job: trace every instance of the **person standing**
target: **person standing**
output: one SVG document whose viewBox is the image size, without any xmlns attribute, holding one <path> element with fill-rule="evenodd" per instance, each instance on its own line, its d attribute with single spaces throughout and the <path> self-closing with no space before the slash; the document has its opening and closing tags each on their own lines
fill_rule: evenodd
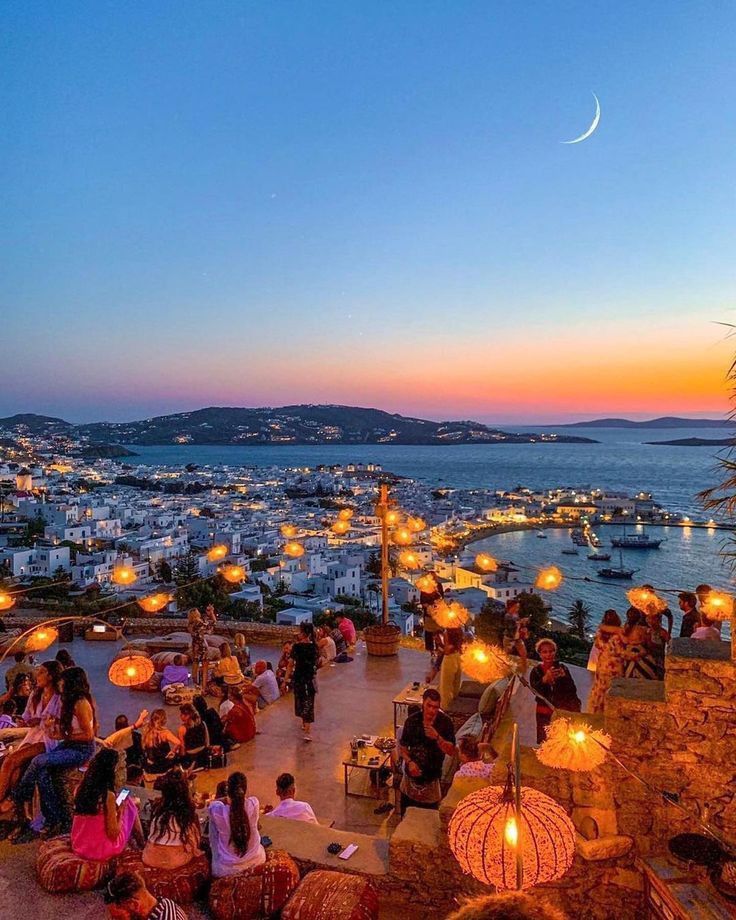
<svg viewBox="0 0 736 920">
<path fill-rule="evenodd" d="M 315 639 L 313 623 L 303 623 L 299 628 L 298 637 L 292 648 L 290 656 L 289 677 L 293 688 L 295 708 L 295 715 L 302 720 L 303 741 L 312 742 L 311 729 L 315 716 L 316 677 L 319 654 Z"/>
<path fill-rule="evenodd" d="M 433 587 L 428 586 L 420 592 L 419 602 L 423 615 L 425 649 L 430 653 L 430 657 L 433 663 L 436 650 L 436 644 L 437 635 L 441 632 L 441 628 L 431 615 L 431 608 L 439 601 L 444 600 L 444 589 L 438 577 L 433 570 L 424 575 L 419 581 L 426 584 L 425 580 L 429 580 L 433 583 Z"/>
<path fill-rule="evenodd" d="M 337 612 L 336 617 L 337 625 L 344 639 L 348 649 L 356 645 L 357 638 L 356 630 L 353 621 L 342 612 Z"/>
<path fill-rule="evenodd" d="M 464 636 L 462 628 L 447 628 L 444 632 L 444 639 L 442 660 L 440 670 L 439 688 L 441 700 L 441 709 L 447 710 L 455 698 L 459 695 L 462 675 L 461 656 Z"/>
<path fill-rule="evenodd" d="M 399 757 L 404 768 L 400 786 L 401 801 L 400 809 L 402 816 L 407 807 L 438 809 L 441 798 L 440 780 L 445 756 L 453 757 L 456 751 L 454 727 L 450 718 L 440 710 L 440 693 L 435 688 L 426 688 L 422 698 L 422 708 L 408 717 L 403 727 L 399 747 Z"/>
<path fill-rule="evenodd" d="M 207 647 L 205 638 L 207 625 L 198 609 L 194 608 L 188 614 L 188 628 L 191 638 L 192 677 L 194 684 L 204 689 L 206 684 Z"/>
<path fill-rule="evenodd" d="M 536 643 L 535 649 L 541 660 L 539 664 L 532 668 L 529 675 L 529 682 L 536 695 L 536 727 L 537 743 L 541 743 L 545 738 L 546 728 L 550 724 L 554 710 L 558 708 L 570 712 L 581 712 L 581 704 L 573 678 L 568 668 L 558 660 L 556 643 L 552 639 L 544 638 Z"/>
<path fill-rule="evenodd" d="M 678 595 L 678 605 L 682 613 L 682 618 L 680 632 L 680 638 L 691 638 L 695 629 L 699 626 L 700 616 L 697 605 L 697 596 L 691 592 L 683 592 Z"/>
<path fill-rule="evenodd" d="M 598 652 L 597 657 L 594 683 L 588 700 L 587 709 L 591 713 L 604 711 L 605 698 L 614 678 L 623 676 L 624 670 L 624 662 L 622 652 L 621 623 L 620 618 L 615 610 L 610 609 L 605 612 L 601 623 L 596 633 L 594 645 Z"/>
<path fill-rule="evenodd" d="M 526 640 L 529 636 L 528 618 L 521 618 L 521 604 L 517 596 L 506 601 L 506 613 L 504 621 L 503 650 L 510 655 L 517 655 L 521 660 L 522 673 L 527 671 L 527 657 Z"/>
</svg>

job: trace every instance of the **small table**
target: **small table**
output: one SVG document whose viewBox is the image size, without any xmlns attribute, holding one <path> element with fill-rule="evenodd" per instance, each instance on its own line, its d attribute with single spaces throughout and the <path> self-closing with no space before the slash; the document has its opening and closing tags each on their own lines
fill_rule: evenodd
<svg viewBox="0 0 736 920">
<path fill-rule="evenodd" d="M 421 707 L 423 692 L 431 686 L 423 682 L 419 682 L 415 690 L 415 683 L 410 683 L 392 699 L 393 707 L 393 713 L 394 735 L 396 735 L 398 729 L 400 716 L 404 716 L 403 722 L 408 714 L 408 708 L 412 705 L 417 705 Z"/>
<path fill-rule="evenodd" d="M 390 753 L 382 752 L 369 743 L 358 749 L 356 757 L 350 756 L 342 762 L 344 770 L 344 791 L 346 796 L 365 797 L 374 798 L 373 793 L 353 792 L 349 790 L 349 779 L 354 770 L 373 770 L 377 772 L 386 767 L 390 759 Z"/>
</svg>

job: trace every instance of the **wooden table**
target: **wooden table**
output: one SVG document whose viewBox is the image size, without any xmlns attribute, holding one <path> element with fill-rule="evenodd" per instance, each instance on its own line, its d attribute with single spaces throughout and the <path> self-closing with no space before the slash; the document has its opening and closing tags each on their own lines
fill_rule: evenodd
<svg viewBox="0 0 736 920">
<path fill-rule="evenodd" d="M 423 682 L 419 682 L 416 688 L 414 683 L 410 683 L 399 692 L 392 700 L 393 706 L 393 714 L 394 734 L 396 735 L 399 725 L 402 724 L 408 714 L 409 705 L 422 705 L 422 696 L 424 691 L 431 686 Z M 398 720 L 403 716 L 401 722 Z"/>
<path fill-rule="evenodd" d="M 344 770 L 344 791 L 346 796 L 367 797 L 376 797 L 373 793 L 352 792 L 349 788 L 349 778 L 355 770 L 375 770 L 378 776 L 378 771 L 386 767 L 390 759 L 390 754 L 382 752 L 372 745 L 368 745 L 359 748 L 355 757 L 350 756 L 342 761 Z M 377 758 L 371 763 L 371 758 Z M 375 789 L 378 790 L 378 782 Z"/>
</svg>

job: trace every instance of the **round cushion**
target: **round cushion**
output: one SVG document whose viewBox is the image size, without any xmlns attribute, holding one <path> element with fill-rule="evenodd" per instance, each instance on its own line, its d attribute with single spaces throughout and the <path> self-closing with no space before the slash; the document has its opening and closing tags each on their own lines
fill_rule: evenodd
<svg viewBox="0 0 736 920">
<path fill-rule="evenodd" d="M 252 869 L 214 881 L 210 889 L 209 906 L 214 920 L 255 920 L 269 916 L 281 910 L 297 887 L 300 878 L 298 866 L 286 851 L 268 849 L 265 863 Z"/>
<path fill-rule="evenodd" d="M 281 913 L 282 920 L 377 920 L 379 913 L 379 902 L 377 889 L 369 880 L 361 876 L 326 870 L 316 870 L 307 874 Z"/>
<path fill-rule="evenodd" d="M 132 654 L 147 658 L 151 657 L 148 651 L 143 644 L 145 640 L 140 640 L 141 644 L 140 645 L 135 641 L 130 643 L 116 652 L 112 660 L 113 661 L 128 657 Z"/>
<path fill-rule="evenodd" d="M 180 868 L 174 869 L 153 868 L 143 864 L 141 852 L 131 851 L 123 854 L 116 861 L 116 874 L 129 871 L 136 872 L 142 876 L 149 891 L 157 898 L 168 898 L 179 904 L 188 904 L 202 896 L 210 878 L 210 866 L 206 854 L 202 853 Z"/>
<path fill-rule="evenodd" d="M 151 660 L 154 666 L 156 672 L 163 672 L 164 668 L 169 664 L 173 665 L 175 657 L 181 656 L 185 667 L 189 662 L 189 657 L 185 652 L 169 651 L 163 651 L 155 653 L 151 656 Z"/>
<path fill-rule="evenodd" d="M 88 891 L 104 885 L 113 874 L 115 860 L 99 861 L 85 859 L 72 852 L 70 836 L 66 835 L 42 842 L 38 852 L 36 870 L 39 883 L 46 891 L 53 893 L 62 893 Z"/>
</svg>

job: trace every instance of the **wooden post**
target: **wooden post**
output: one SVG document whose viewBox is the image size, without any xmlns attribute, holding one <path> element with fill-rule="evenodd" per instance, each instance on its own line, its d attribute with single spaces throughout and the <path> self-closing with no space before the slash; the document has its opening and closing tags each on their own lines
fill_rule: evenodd
<svg viewBox="0 0 736 920">
<path fill-rule="evenodd" d="M 388 496 L 388 486 L 387 482 L 381 482 L 380 487 L 379 511 L 381 518 L 381 578 L 382 600 L 382 624 L 387 626 L 389 618 L 388 608 L 389 594 L 389 539 L 387 514 L 389 509 Z"/>
<path fill-rule="evenodd" d="M 516 856 L 516 884 L 517 890 L 521 890 L 523 886 L 523 839 L 521 805 L 521 776 L 519 736 L 518 723 L 515 722 L 513 727 L 512 746 L 512 758 L 514 771 L 515 817 L 517 829 Z"/>
</svg>

